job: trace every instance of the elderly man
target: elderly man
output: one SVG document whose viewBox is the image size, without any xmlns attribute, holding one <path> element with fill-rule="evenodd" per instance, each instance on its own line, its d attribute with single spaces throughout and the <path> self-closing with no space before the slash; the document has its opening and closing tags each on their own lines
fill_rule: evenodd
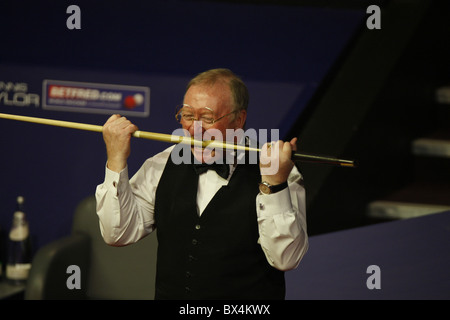
<svg viewBox="0 0 450 320">
<path fill-rule="evenodd" d="M 107 154 L 105 180 L 96 189 L 97 209 L 102 235 L 106 243 L 117 247 L 135 242 L 157 229 L 158 247 L 155 299 L 285 299 L 284 272 L 297 267 L 308 248 L 305 211 L 305 194 L 301 175 L 290 158 L 297 139 L 286 142 L 281 141 L 265 144 L 258 163 L 246 163 L 225 161 L 217 171 L 191 163 L 176 164 L 172 159 L 174 145 L 148 159 L 131 179 L 128 178 L 127 161 L 130 154 L 130 137 L 138 128 L 123 116 L 113 115 L 105 123 L 103 133 Z M 228 69 L 212 69 L 199 74 L 189 82 L 182 105 L 176 110 L 176 116 L 186 134 L 193 137 L 199 132 L 204 133 L 214 129 L 225 137 L 230 129 L 237 130 L 243 128 L 247 118 L 248 91 L 242 80 Z M 211 158 L 220 159 L 223 155 L 221 151 L 192 146 L 188 148 L 190 162 L 205 163 Z M 276 172 L 263 171 L 274 162 L 278 165 Z"/>
</svg>

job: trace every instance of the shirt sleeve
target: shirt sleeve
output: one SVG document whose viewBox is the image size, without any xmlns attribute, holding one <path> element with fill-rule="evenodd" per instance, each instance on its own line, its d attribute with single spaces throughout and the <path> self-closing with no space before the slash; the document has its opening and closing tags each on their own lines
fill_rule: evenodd
<svg viewBox="0 0 450 320">
<path fill-rule="evenodd" d="M 103 183 L 97 186 L 95 195 L 96 197 L 96 208 L 99 219 L 100 228 L 103 239 L 107 244 L 115 246 L 123 246 L 136 242 L 152 232 L 154 229 L 154 209 L 156 189 L 168 158 L 170 154 L 171 147 L 161 153 L 145 161 L 141 167 L 130 180 L 128 176 L 128 166 L 119 173 L 109 170 L 106 166 L 105 173 L 105 178 Z"/>
<path fill-rule="evenodd" d="M 280 270 L 290 270 L 297 267 L 308 249 L 308 239 L 306 223 L 305 196 L 305 191 L 302 181 L 302 177 L 295 165 L 288 178 L 288 188 L 270 195 L 258 194 L 256 200 L 259 233 L 260 235 L 259 242 L 263 250 L 270 265 Z"/>
</svg>

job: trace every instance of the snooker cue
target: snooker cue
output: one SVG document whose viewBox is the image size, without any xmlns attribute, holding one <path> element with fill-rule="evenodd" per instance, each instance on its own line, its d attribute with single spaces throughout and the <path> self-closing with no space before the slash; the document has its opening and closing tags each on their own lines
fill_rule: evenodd
<svg viewBox="0 0 450 320">
<path fill-rule="evenodd" d="M 207 147 L 239 150 L 260 152 L 261 149 L 211 140 L 205 141 L 196 140 L 191 137 L 187 137 L 167 134 L 144 131 L 138 130 L 132 134 L 132 137 L 172 143 L 179 143 L 203 147 L 203 148 Z M 1 113 L 0 114 L 0 118 L 47 125 L 96 132 L 102 132 L 104 126 L 96 125 L 50 119 Z M 300 161 L 335 165 L 347 167 L 355 167 L 355 162 L 352 160 L 339 159 L 334 157 L 297 153 L 293 152 L 291 157 L 293 161 Z"/>
</svg>

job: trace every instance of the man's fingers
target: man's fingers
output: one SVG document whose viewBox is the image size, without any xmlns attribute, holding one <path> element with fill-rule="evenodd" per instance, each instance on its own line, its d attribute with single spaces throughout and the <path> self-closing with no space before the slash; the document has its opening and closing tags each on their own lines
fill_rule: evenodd
<svg viewBox="0 0 450 320">
<path fill-rule="evenodd" d="M 105 124 L 109 129 L 116 132 L 119 131 L 126 131 L 127 133 L 131 133 L 131 134 L 138 130 L 138 127 L 125 117 L 121 116 L 117 114 L 114 114 L 109 118 Z"/>
<path fill-rule="evenodd" d="M 291 139 L 290 144 L 292 148 L 293 151 L 297 151 L 297 140 L 299 140 L 295 137 L 296 138 Z"/>
<path fill-rule="evenodd" d="M 121 117 L 119 114 L 114 114 L 112 115 L 111 115 L 105 123 L 105 124 L 109 124 L 116 120 L 117 119 Z"/>
<path fill-rule="evenodd" d="M 283 142 L 282 152 L 283 152 L 290 155 L 292 152 L 292 145 L 290 143 L 286 142 L 284 144 Z"/>
</svg>

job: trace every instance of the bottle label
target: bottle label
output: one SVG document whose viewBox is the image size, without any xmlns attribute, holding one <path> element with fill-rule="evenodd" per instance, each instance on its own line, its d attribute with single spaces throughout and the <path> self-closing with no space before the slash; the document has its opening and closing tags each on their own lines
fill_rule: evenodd
<svg viewBox="0 0 450 320">
<path fill-rule="evenodd" d="M 15 280 L 26 280 L 28 277 L 29 272 L 31 268 L 31 263 L 26 263 L 28 264 L 23 264 L 7 265 L 6 268 L 6 276 L 8 279 Z"/>
<path fill-rule="evenodd" d="M 29 230 L 28 226 L 24 225 L 20 225 L 20 226 L 13 227 L 9 235 L 10 240 L 15 241 L 21 241 L 25 240 L 28 236 L 29 234 Z"/>
</svg>

